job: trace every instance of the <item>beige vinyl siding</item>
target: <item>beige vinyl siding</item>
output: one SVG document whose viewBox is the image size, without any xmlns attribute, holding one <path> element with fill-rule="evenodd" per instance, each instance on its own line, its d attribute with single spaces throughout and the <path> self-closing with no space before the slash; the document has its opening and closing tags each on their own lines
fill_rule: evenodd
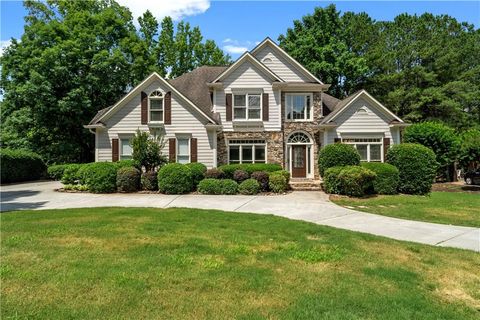
<svg viewBox="0 0 480 320">
<path fill-rule="evenodd" d="M 271 70 L 282 79 L 287 82 L 310 82 L 314 80 L 307 76 L 284 57 L 285 56 L 267 44 L 262 49 L 256 52 L 254 56 Z M 263 59 L 269 59 L 272 61 L 266 61 Z"/>
<path fill-rule="evenodd" d="M 213 132 L 209 134 L 203 124 L 206 120 L 198 112 L 181 100 L 172 92 L 172 125 L 165 125 L 165 147 L 163 151 L 164 155 L 168 156 L 168 138 L 175 138 L 175 134 L 191 134 L 191 136 L 198 139 L 197 144 L 198 162 L 204 163 L 208 167 L 214 167 L 214 156 L 215 142 L 213 138 Z M 111 161 L 112 157 L 111 152 L 111 139 L 134 134 L 137 128 L 143 131 L 149 131 L 148 125 L 141 125 L 141 116 L 140 93 L 130 100 L 108 119 L 105 122 L 107 129 L 97 133 L 97 152 L 98 156 L 97 161 Z M 142 90 L 148 94 L 157 89 L 159 89 L 164 93 L 170 90 L 159 82 L 155 81 Z"/>
<path fill-rule="evenodd" d="M 391 138 L 391 144 L 399 144 L 399 136 L 397 128 L 390 128 L 389 123 L 391 119 L 390 117 L 385 115 L 376 108 L 371 105 L 368 101 L 362 98 L 359 98 L 353 102 L 333 121 L 339 125 L 334 129 L 329 129 L 327 132 L 327 144 L 334 143 L 334 139 L 349 136 L 359 136 L 371 137 L 375 136 L 380 137 Z M 361 108 L 365 108 L 366 112 L 356 112 Z"/>
<path fill-rule="evenodd" d="M 215 89 L 215 111 L 220 114 L 224 131 L 233 131 L 233 127 L 232 122 L 226 122 L 226 115 L 225 94 L 236 90 L 240 90 L 247 92 L 249 88 L 253 91 L 258 90 L 269 94 L 269 121 L 263 122 L 263 127 L 265 131 L 279 131 L 281 128 L 281 116 L 280 112 L 281 108 L 280 94 L 279 90 L 273 91 L 271 79 L 249 61 L 245 61 L 222 80 L 223 85 L 223 89 Z"/>
</svg>

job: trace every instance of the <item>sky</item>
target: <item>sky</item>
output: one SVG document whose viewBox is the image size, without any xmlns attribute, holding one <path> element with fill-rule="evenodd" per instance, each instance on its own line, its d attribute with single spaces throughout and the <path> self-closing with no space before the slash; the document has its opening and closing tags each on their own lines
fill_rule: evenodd
<svg viewBox="0 0 480 320">
<path fill-rule="evenodd" d="M 292 26 L 294 20 L 312 12 L 316 6 L 326 6 L 334 2 L 340 11 L 367 12 L 374 20 L 391 20 L 399 14 L 406 12 L 410 14 L 421 14 L 425 12 L 436 14 L 447 14 L 454 17 L 458 20 L 473 24 L 476 28 L 480 28 L 480 0 L 468 1 L 241 1 L 179 0 L 116 0 L 129 8 L 136 18 L 148 8 L 159 20 L 165 16 L 170 15 L 175 21 L 184 20 L 195 26 L 199 26 L 204 38 L 213 40 L 226 52 L 235 58 L 241 55 L 244 51 L 252 49 L 256 44 L 268 36 L 274 40 Z M 9 44 L 10 38 L 20 38 L 23 32 L 25 10 L 21 1 L 1 0 L 0 44 L 2 48 Z"/>
</svg>

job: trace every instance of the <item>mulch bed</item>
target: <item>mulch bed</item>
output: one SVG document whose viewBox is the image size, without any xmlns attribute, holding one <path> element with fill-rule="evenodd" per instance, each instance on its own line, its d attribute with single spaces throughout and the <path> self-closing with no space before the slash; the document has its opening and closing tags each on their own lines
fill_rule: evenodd
<svg viewBox="0 0 480 320">
<path fill-rule="evenodd" d="M 455 192 L 474 193 L 479 193 L 480 195 L 480 186 L 474 185 L 466 185 L 462 182 L 452 182 L 450 183 L 434 183 L 432 186 L 432 191 L 451 192 Z"/>
</svg>

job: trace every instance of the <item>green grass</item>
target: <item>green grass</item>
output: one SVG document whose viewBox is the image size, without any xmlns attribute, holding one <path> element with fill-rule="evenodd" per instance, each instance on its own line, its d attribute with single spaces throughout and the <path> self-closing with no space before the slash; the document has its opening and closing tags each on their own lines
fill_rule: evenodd
<svg viewBox="0 0 480 320">
<path fill-rule="evenodd" d="M 333 196 L 330 199 L 337 204 L 344 206 L 352 207 L 357 210 L 388 216 L 406 219 L 464 226 L 480 227 L 480 194 L 456 192 L 433 192 L 429 195 L 425 196 L 403 195 L 382 195 L 365 198 L 353 198 Z"/>
<path fill-rule="evenodd" d="M 82 209 L 14 212 L 2 214 L 1 251 L 1 319 L 348 319 L 478 319 L 480 315 L 480 255 L 474 252 L 408 243 L 271 216 L 188 209 L 94 208 Z"/>
</svg>

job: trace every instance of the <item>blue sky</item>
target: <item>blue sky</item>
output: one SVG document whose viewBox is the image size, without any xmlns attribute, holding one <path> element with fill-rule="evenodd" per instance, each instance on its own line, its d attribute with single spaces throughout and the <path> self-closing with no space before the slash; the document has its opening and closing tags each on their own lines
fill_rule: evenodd
<svg viewBox="0 0 480 320">
<path fill-rule="evenodd" d="M 434 14 L 449 14 L 458 20 L 474 24 L 477 29 L 480 25 L 480 1 L 313 1 L 242 1 L 176 0 L 167 2 L 155 0 L 116 0 L 122 4 L 128 6 L 136 17 L 148 7 L 159 19 L 166 15 L 170 15 L 177 20 L 182 19 L 199 26 L 205 38 L 213 39 L 221 47 L 235 58 L 239 56 L 245 49 L 251 49 L 258 42 L 268 36 L 275 40 L 291 26 L 294 19 L 299 19 L 304 15 L 312 12 L 316 6 L 326 6 L 333 2 L 340 11 L 366 12 L 376 20 L 391 20 L 400 13 L 421 14 L 425 12 L 430 12 Z M 19 38 L 23 32 L 23 28 L 25 11 L 21 1 L 9 1 L 1 0 L 1 45 L 6 45 L 11 37 Z"/>
</svg>

